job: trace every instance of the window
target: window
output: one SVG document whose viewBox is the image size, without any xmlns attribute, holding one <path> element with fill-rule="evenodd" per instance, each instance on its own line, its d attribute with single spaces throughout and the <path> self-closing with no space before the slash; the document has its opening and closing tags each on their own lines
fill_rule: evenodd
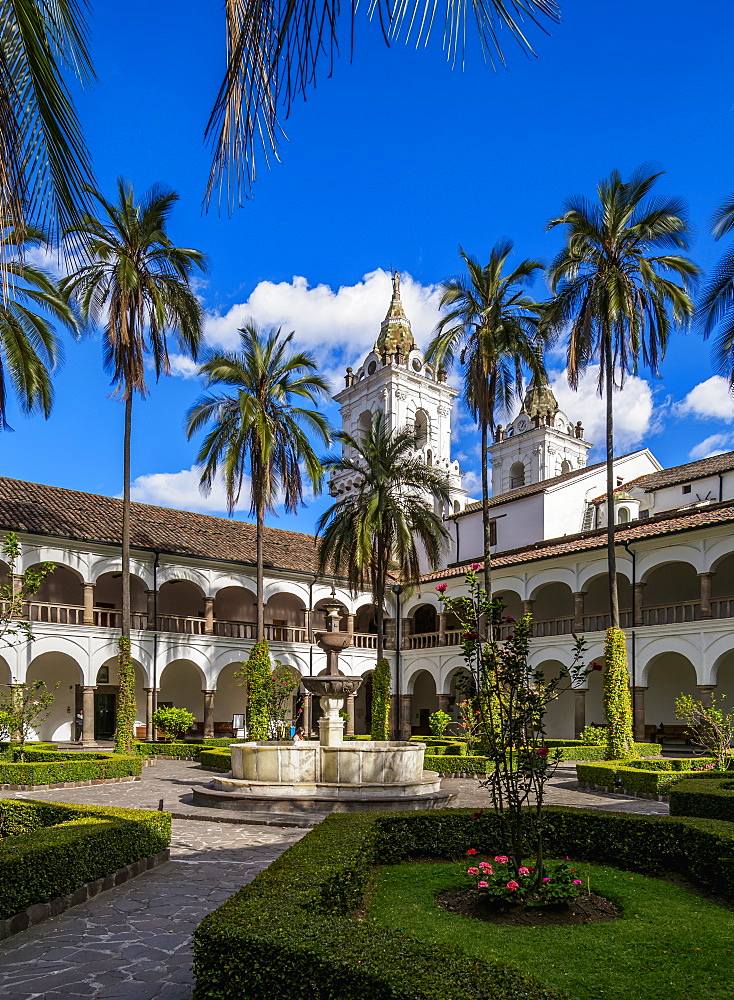
<svg viewBox="0 0 734 1000">
<path fill-rule="evenodd" d="M 490 545 L 493 546 L 497 544 L 497 524 L 496 520 L 492 520 L 489 525 L 490 531 Z"/>
<path fill-rule="evenodd" d="M 416 440 L 416 447 L 420 449 L 427 445 L 429 430 L 429 417 L 425 410 L 421 409 L 416 411 L 414 426 L 414 432 Z"/>
<path fill-rule="evenodd" d="M 617 477 L 616 482 L 617 487 L 621 486 L 624 482 L 623 477 Z"/>
<path fill-rule="evenodd" d="M 561 474 L 566 474 L 572 472 L 572 467 L 570 461 L 564 460 L 561 466 Z"/>
<path fill-rule="evenodd" d="M 682 486 L 682 493 L 685 494 L 690 494 L 692 488 L 690 484 L 687 484 Z"/>
<path fill-rule="evenodd" d="M 644 509 L 639 511 L 639 519 L 645 519 L 649 518 L 650 513 L 649 509 Z"/>
<path fill-rule="evenodd" d="M 511 490 L 521 487 L 525 485 L 525 468 L 523 462 L 516 462 L 511 466 L 510 473 L 510 483 L 509 487 Z"/>
<path fill-rule="evenodd" d="M 629 522 L 630 518 L 629 513 L 629 509 L 625 507 L 621 507 L 618 511 L 617 520 L 618 518 L 618 523 L 623 524 Z"/>
</svg>

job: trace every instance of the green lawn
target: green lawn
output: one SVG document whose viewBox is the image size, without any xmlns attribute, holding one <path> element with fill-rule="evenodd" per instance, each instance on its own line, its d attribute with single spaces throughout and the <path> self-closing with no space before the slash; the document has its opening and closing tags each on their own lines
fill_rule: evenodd
<svg viewBox="0 0 734 1000">
<path fill-rule="evenodd" d="M 457 944 L 472 956 L 508 963 L 579 1000 L 693 1000 L 730 1000 L 734 991 L 734 913 L 664 881 L 608 867 L 578 862 L 579 878 L 590 877 L 592 890 L 615 901 L 622 909 L 622 918 L 613 922 L 563 927 L 521 927 L 499 926 L 444 911 L 434 904 L 437 892 L 461 883 L 465 864 L 406 863 L 377 870 L 367 918 L 437 945 L 436 961 L 440 964 L 440 946 Z"/>
</svg>

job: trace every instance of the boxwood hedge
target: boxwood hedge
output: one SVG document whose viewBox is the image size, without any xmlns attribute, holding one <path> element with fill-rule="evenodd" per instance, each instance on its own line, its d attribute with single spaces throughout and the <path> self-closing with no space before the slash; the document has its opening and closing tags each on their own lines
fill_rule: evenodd
<svg viewBox="0 0 734 1000">
<path fill-rule="evenodd" d="M 647 762 L 627 761 L 622 765 L 617 762 L 578 764 L 576 768 L 578 781 L 614 787 L 630 792 L 657 795 L 666 795 L 675 784 L 685 778 L 695 777 L 705 779 L 716 777 L 722 772 L 682 770 L 672 765 L 690 765 L 691 761 L 655 761 L 655 769 L 644 767 Z"/>
<path fill-rule="evenodd" d="M 694 778 L 687 777 L 676 784 L 670 791 L 670 816 L 690 816 L 703 817 L 734 822 L 734 773 L 726 777 L 719 773 L 706 772 L 706 780 L 701 780 L 702 776 L 698 775 Z"/>
<path fill-rule="evenodd" d="M 0 761 L 0 785 L 31 785 L 36 786 L 69 782 L 115 778 L 141 775 L 142 761 L 139 757 L 126 756 L 117 754 L 91 754 L 72 752 L 68 753 L 48 751 L 25 751 L 26 761 Z"/>
<path fill-rule="evenodd" d="M 137 741 L 135 747 L 136 753 L 142 757 L 165 756 L 183 759 L 197 759 L 202 750 L 204 743 L 169 743 L 161 741 L 148 742 L 144 741 Z"/>
<path fill-rule="evenodd" d="M 458 945 L 436 956 L 435 948 L 412 936 L 354 918 L 368 885 L 371 866 L 397 863 L 414 858 L 463 858 L 469 848 L 493 854 L 499 845 L 497 818 L 491 811 L 451 810 L 421 812 L 337 814 L 328 818 L 201 923 L 194 935 L 195 1000 L 223 1000 L 242 995 L 251 1000 L 299 1000 L 309 994 L 323 1000 L 373 1000 L 377 997 L 393 1000 L 441 1000 L 460 996 L 464 1000 L 544 1000 L 561 996 L 524 976 L 519 970 L 465 956 Z M 580 860 L 597 861 L 651 874 L 677 873 L 734 901 L 734 824 L 708 819 L 658 817 L 550 807 L 544 812 L 547 855 L 568 855 Z"/>
<path fill-rule="evenodd" d="M 133 862 L 156 854 L 165 849 L 170 842 L 171 820 L 169 813 L 102 807 L 90 807 L 20 799 L 0 800 L 0 870 L 0 919 L 10 917 L 36 903 L 46 902 L 72 893 L 86 883 L 104 877 Z"/>
<path fill-rule="evenodd" d="M 227 771 L 231 770 L 231 750 L 222 748 L 216 747 L 209 749 L 202 749 L 199 755 L 199 759 L 202 767 L 207 769 L 219 771 Z"/>
</svg>

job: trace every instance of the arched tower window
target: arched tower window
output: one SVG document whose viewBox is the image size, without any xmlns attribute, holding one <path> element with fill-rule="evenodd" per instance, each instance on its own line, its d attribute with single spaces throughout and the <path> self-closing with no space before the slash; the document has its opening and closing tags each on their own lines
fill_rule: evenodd
<svg viewBox="0 0 734 1000">
<path fill-rule="evenodd" d="M 429 420 L 428 415 L 425 410 L 419 409 L 416 413 L 414 427 L 414 431 L 416 439 L 416 447 L 420 449 L 426 446 L 428 440 L 429 424 Z"/>
<path fill-rule="evenodd" d="M 428 466 L 432 466 L 432 453 L 431 449 L 428 449 L 426 453 L 426 463 Z"/>
<path fill-rule="evenodd" d="M 572 468 L 571 463 L 567 460 L 563 460 L 561 467 L 561 474 L 566 474 L 571 472 Z"/>
<path fill-rule="evenodd" d="M 629 511 L 627 507 L 622 507 L 618 509 L 617 519 L 618 523 L 622 524 L 629 522 L 630 518 Z"/>
<path fill-rule="evenodd" d="M 525 468 L 523 462 L 516 462 L 511 466 L 510 473 L 510 490 L 525 486 Z"/>
</svg>

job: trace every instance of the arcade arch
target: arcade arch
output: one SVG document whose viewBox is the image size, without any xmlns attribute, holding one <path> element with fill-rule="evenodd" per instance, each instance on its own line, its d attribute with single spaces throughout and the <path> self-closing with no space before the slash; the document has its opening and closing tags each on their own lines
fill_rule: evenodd
<svg viewBox="0 0 734 1000">
<path fill-rule="evenodd" d="M 689 659 L 681 653 L 672 651 L 661 653 L 654 657 L 648 666 L 646 673 L 645 714 L 647 724 L 680 725 L 675 715 L 675 700 L 682 694 L 690 694 L 694 699 L 699 699 L 700 695 L 698 688 L 695 668 Z"/>
<path fill-rule="evenodd" d="M 574 739 L 575 707 L 575 693 L 569 689 L 568 681 L 562 680 L 558 688 L 556 696 L 548 703 L 545 720 L 546 736 L 552 739 Z M 557 679 L 565 672 L 564 666 L 556 660 L 545 660 L 537 668 L 543 675 L 543 683 L 548 684 Z"/>
<path fill-rule="evenodd" d="M 419 670 L 412 678 L 412 692 L 410 710 L 410 724 L 412 732 L 419 735 L 430 735 L 429 719 L 430 715 L 438 710 L 438 700 L 435 681 L 433 675 L 427 670 Z"/>
<path fill-rule="evenodd" d="M 159 706 L 163 705 L 186 709 L 193 714 L 197 723 L 202 723 L 204 719 L 204 691 L 207 687 L 205 677 L 200 668 L 190 660 L 182 658 L 169 662 L 162 670 L 160 676 L 159 691 L 157 701 Z"/>
<path fill-rule="evenodd" d="M 68 654 L 58 651 L 49 651 L 38 655 L 31 663 L 26 673 L 26 681 L 30 683 L 37 680 L 43 681 L 48 691 L 54 694 L 54 699 L 47 717 L 40 722 L 36 734 L 37 738 L 42 741 L 68 741 L 76 739 L 76 698 L 77 686 L 83 684 L 84 680 L 82 668 L 78 662 Z"/>
<path fill-rule="evenodd" d="M 572 590 L 565 582 L 550 582 L 541 586 L 534 594 L 533 614 L 534 630 L 534 636 L 547 636 L 567 634 L 573 632 L 574 612 L 574 600 Z"/>
</svg>

